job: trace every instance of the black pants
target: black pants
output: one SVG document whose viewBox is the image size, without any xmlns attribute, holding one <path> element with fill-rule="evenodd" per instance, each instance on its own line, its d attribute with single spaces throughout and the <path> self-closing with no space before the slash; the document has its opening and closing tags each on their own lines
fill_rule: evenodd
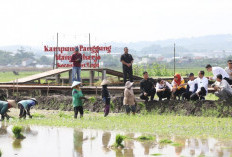
<svg viewBox="0 0 232 157">
<path fill-rule="evenodd" d="M 170 100 L 171 94 L 171 93 L 170 89 L 166 89 L 165 91 L 157 92 L 158 98 L 159 96 L 159 101 L 160 101 L 164 98 L 168 98 L 166 99 Z"/>
<path fill-rule="evenodd" d="M 19 118 L 24 118 L 25 119 L 26 118 L 26 114 L 30 117 L 28 118 L 32 118 L 32 117 L 30 113 L 30 108 L 29 107 L 25 109 L 23 106 L 23 105 L 20 104 L 18 105 L 20 110 Z"/>
<path fill-rule="evenodd" d="M 182 94 L 182 100 L 190 100 L 190 97 L 193 93 L 191 91 L 187 91 L 183 93 Z"/>
<path fill-rule="evenodd" d="M 200 90 L 199 95 L 198 97 L 197 93 L 193 93 L 190 97 L 190 100 L 195 101 L 201 99 L 201 100 L 205 98 L 203 97 L 206 96 L 206 89 L 203 87 L 201 87 L 201 92 Z"/>
<path fill-rule="evenodd" d="M 229 78 L 224 78 L 231 86 L 232 84 L 232 80 Z"/>
<path fill-rule="evenodd" d="M 155 92 L 156 94 L 156 89 L 154 88 L 150 91 L 145 93 L 149 94 L 146 96 L 145 97 L 144 93 L 141 93 L 140 95 L 140 99 L 148 101 L 149 100 L 148 96 L 151 96 L 151 100 L 150 98 L 151 101 L 154 100 Z"/>
<path fill-rule="evenodd" d="M 80 112 L 80 117 L 83 117 L 83 107 L 81 106 L 76 106 L 78 107 L 74 107 L 74 118 L 77 118 L 78 112 Z"/>
<path fill-rule="evenodd" d="M 124 83 L 128 82 L 127 81 L 127 75 L 129 75 L 129 81 L 132 82 L 133 82 L 133 74 L 132 67 L 123 67 L 123 73 Z"/>
<path fill-rule="evenodd" d="M 173 94 L 173 95 L 175 99 L 177 95 L 178 96 L 180 100 L 180 96 L 187 90 L 184 88 L 179 88 L 181 89 L 177 89 Z"/>
</svg>

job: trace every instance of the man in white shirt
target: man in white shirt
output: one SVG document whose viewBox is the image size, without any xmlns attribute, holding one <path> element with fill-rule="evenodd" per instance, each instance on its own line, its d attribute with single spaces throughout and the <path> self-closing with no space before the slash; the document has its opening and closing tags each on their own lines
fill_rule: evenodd
<svg viewBox="0 0 232 157">
<path fill-rule="evenodd" d="M 168 82 L 163 80 L 160 78 L 158 78 L 156 86 L 156 91 L 159 98 L 159 101 L 162 101 L 163 98 L 167 98 L 169 101 L 171 96 L 172 87 Z"/>
<path fill-rule="evenodd" d="M 189 75 L 189 81 L 184 85 L 188 85 L 187 89 L 185 90 L 187 91 L 182 94 L 182 100 L 190 100 L 190 96 L 194 93 L 196 92 L 197 88 L 197 84 L 195 80 L 194 75 L 195 74 L 191 73 Z"/>
<path fill-rule="evenodd" d="M 221 74 L 219 74 L 218 76 L 217 74 L 216 82 L 211 86 L 216 90 L 215 94 L 218 98 L 219 96 L 219 100 L 225 100 L 231 98 L 232 98 L 232 89 L 231 87 L 226 80 L 223 79 Z"/>
<path fill-rule="evenodd" d="M 204 76 L 205 72 L 204 74 L 204 71 L 200 71 L 198 74 L 198 78 L 195 79 L 195 83 L 196 81 L 198 88 L 197 86 L 197 91 L 190 96 L 190 100 L 191 100 L 195 101 L 201 99 L 199 100 L 204 100 L 208 90 L 208 79 L 205 77 Z"/>
<path fill-rule="evenodd" d="M 219 67 L 212 67 L 209 63 L 206 67 L 206 68 L 208 72 L 212 72 L 213 73 L 213 77 L 208 78 L 211 80 L 216 80 L 217 75 L 220 74 L 221 74 L 223 79 L 224 79 L 230 84 L 232 84 L 232 80 L 230 79 L 228 74 L 223 68 Z"/>
<path fill-rule="evenodd" d="M 225 68 L 225 70 L 229 76 L 229 77 L 232 81 L 232 60 L 229 60 L 227 61 L 228 67 Z"/>
</svg>

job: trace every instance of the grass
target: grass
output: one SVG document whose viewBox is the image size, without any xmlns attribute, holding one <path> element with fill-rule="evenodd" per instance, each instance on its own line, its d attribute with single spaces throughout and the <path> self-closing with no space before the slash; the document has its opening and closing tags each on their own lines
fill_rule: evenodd
<svg viewBox="0 0 232 157">
<path fill-rule="evenodd" d="M 12 131 L 16 139 L 21 139 L 26 138 L 21 134 L 22 128 L 21 126 L 14 126 L 12 129 Z"/>
<path fill-rule="evenodd" d="M 28 71 L 30 72 L 26 71 L 28 72 L 24 71 L 26 72 L 19 72 L 19 75 L 16 75 L 12 72 L 0 72 L 0 82 L 7 82 L 15 80 L 18 78 L 18 79 L 21 78 L 25 77 L 39 73 L 41 72 L 37 71 Z"/>
<path fill-rule="evenodd" d="M 232 127 L 232 118 L 201 117 L 187 116 L 163 115 L 153 114 L 150 113 L 145 115 L 139 114 L 133 116 L 129 116 L 121 113 L 117 114 L 111 114 L 106 118 L 101 114 L 98 113 L 84 114 L 84 118 L 75 120 L 73 118 L 73 112 L 63 113 L 65 112 L 60 112 L 56 114 L 45 115 L 47 116 L 44 118 L 37 118 L 22 120 L 17 119 L 13 119 L 9 123 L 13 125 L 40 125 L 44 126 L 67 127 L 79 128 L 88 129 L 98 129 L 111 131 L 112 130 L 130 132 L 138 132 L 146 134 L 171 135 L 177 135 L 187 137 L 200 137 L 204 138 L 211 137 L 223 139 L 232 139 L 232 133 L 231 135 Z"/>
<path fill-rule="evenodd" d="M 172 141 L 168 139 L 163 139 L 165 140 L 160 140 L 159 143 L 162 144 L 169 144 L 174 143 Z"/>
</svg>

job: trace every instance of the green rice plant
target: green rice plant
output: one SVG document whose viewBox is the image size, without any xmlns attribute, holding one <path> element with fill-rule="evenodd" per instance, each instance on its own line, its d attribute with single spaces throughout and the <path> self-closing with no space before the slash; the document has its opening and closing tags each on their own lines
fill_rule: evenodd
<svg viewBox="0 0 232 157">
<path fill-rule="evenodd" d="M 124 145 L 122 143 L 126 137 L 122 135 L 118 134 L 117 133 L 115 142 L 113 146 L 118 148 L 119 147 L 124 148 Z"/>
<path fill-rule="evenodd" d="M 23 139 L 26 137 L 21 134 L 22 128 L 22 126 L 14 126 L 12 129 L 12 131 L 16 139 Z"/>
<path fill-rule="evenodd" d="M 153 136 L 147 135 L 149 136 L 141 135 L 143 136 L 139 136 L 137 139 L 137 140 L 144 141 L 150 141 L 155 139 L 155 137 Z"/>
<path fill-rule="evenodd" d="M 115 103 L 114 105 L 113 101 L 110 101 L 110 108 L 113 112 L 115 108 Z"/>
<path fill-rule="evenodd" d="M 63 112 L 59 112 L 58 115 L 60 118 L 71 118 L 73 116 L 70 114 L 66 114 Z"/>
<path fill-rule="evenodd" d="M 169 144 L 174 143 L 170 140 L 166 139 L 162 140 L 160 140 L 159 143 L 162 144 Z"/>
<path fill-rule="evenodd" d="M 45 115 L 43 114 L 38 113 L 34 113 L 33 112 L 32 117 L 39 118 L 45 118 Z"/>
<path fill-rule="evenodd" d="M 154 154 L 150 154 L 153 156 L 160 156 L 164 154 L 156 153 Z"/>
<path fill-rule="evenodd" d="M 84 113 L 87 114 L 91 113 L 89 112 L 91 111 L 89 111 L 85 109 L 84 108 Z"/>
<path fill-rule="evenodd" d="M 172 143 L 171 145 L 175 147 L 179 147 L 184 146 L 182 144 L 178 143 Z"/>
<path fill-rule="evenodd" d="M 138 104 L 142 110 L 143 109 L 145 108 L 145 104 L 143 102 L 139 102 Z"/>
<path fill-rule="evenodd" d="M 97 99 L 95 98 L 97 97 L 89 97 L 88 101 L 89 100 L 93 105 L 95 103 Z"/>
<path fill-rule="evenodd" d="M 2 151 L 0 149 L 0 157 L 2 157 Z"/>
</svg>

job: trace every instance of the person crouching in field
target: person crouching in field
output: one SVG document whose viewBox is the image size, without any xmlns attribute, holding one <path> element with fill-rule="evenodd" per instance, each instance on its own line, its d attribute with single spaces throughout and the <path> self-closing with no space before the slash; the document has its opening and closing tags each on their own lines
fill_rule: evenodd
<svg viewBox="0 0 232 157">
<path fill-rule="evenodd" d="M 157 96 L 159 97 L 159 101 L 162 101 L 163 98 L 167 98 L 167 100 L 170 100 L 172 87 L 168 82 L 163 80 L 160 78 L 159 77 L 157 81 L 156 88 Z"/>
<path fill-rule="evenodd" d="M 223 79 L 221 74 L 218 74 L 216 80 L 216 81 L 212 86 L 215 90 L 216 91 L 215 94 L 218 98 L 219 96 L 219 100 L 226 100 L 230 98 L 232 98 L 232 89 L 228 82 L 227 81 Z"/>
<path fill-rule="evenodd" d="M 174 77 L 173 81 L 172 82 L 172 86 L 173 98 L 175 101 L 176 97 L 176 95 L 179 99 L 180 101 L 180 96 L 185 92 L 186 88 L 185 84 L 184 87 L 182 84 L 186 83 L 185 82 L 183 78 L 182 78 L 180 74 L 176 74 Z"/>
<path fill-rule="evenodd" d="M 71 87 L 73 89 L 72 92 L 72 100 L 73 98 L 72 102 L 74 109 L 74 118 L 76 119 L 79 111 L 80 114 L 80 118 L 84 117 L 83 116 L 83 104 L 82 99 L 86 99 L 83 94 L 80 88 L 80 86 L 81 82 L 77 81 L 74 81 Z"/>
<path fill-rule="evenodd" d="M 7 120 L 9 120 L 10 117 L 7 113 L 8 109 L 12 108 L 16 108 L 17 106 L 16 102 L 13 100 L 8 100 L 6 101 L 0 101 L 0 108 L 1 120 L 0 121 L 3 121 L 5 118 L 6 116 Z"/>
<path fill-rule="evenodd" d="M 129 114 L 130 114 L 131 110 L 134 116 L 136 112 L 135 100 L 135 96 L 132 88 L 133 84 L 133 82 L 127 81 L 125 85 L 124 96 L 123 104 L 125 105 L 126 109 L 126 113 Z"/>
<path fill-rule="evenodd" d="M 205 100 L 205 96 L 207 95 L 208 87 L 208 79 L 205 77 L 204 76 L 205 72 L 204 71 L 200 71 L 198 74 L 198 78 L 195 79 L 195 81 L 197 84 L 197 91 L 190 96 L 190 100 L 195 101 L 200 99 L 201 100 Z"/>
<path fill-rule="evenodd" d="M 189 81 L 186 83 L 181 85 L 187 85 L 187 89 L 186 90 L 182 95 L 182 100 L 188 100 L 188 101 L 190 100 L 190 96 L 194 93 L 196 92 L 197 88 L 197 84 L 195 80 L 194 75 L 195 74 L 191 73 L 187 76 L 189 77 Z"/>
<path fill-rule="evenodd" d="M 30 110 L 32 106 L 34 106 L 38 104 L 37 100 L 34 98 L 32 98 L 28 100 L 22 100 L 18 102 L 18 107 L 20 110 L 19 118 L 21 119 L 22 118 L 26 119 L 24 118 L 26 118 L 26 114 L 30 117 L 28 118 L 32 118 L 31 113 L 30 115 Z"/>
<path fill-rule="evenodd" d="M 110 107 L 110 94 L 107 87 L 110 83 L 108 80 L 103 80 L 101 84 L 102 88 L 102 99 L 105 104 L 104 115 L 105 118 L 109 113 Z"/>
</svg>

